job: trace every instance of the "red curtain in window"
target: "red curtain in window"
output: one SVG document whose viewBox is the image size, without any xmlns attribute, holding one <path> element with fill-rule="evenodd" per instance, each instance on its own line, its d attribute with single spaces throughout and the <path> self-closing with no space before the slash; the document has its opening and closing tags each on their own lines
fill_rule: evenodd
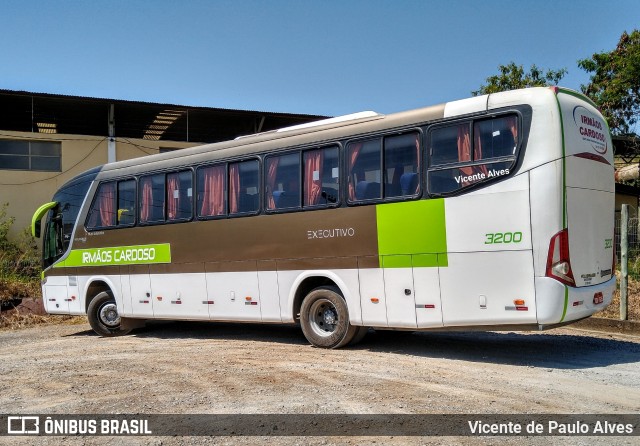
<svg viewBox="0 0 640 446">
<path fill-rule="evenodd" d="M 179 188 L 179 182 L 176 174 L 172 174 L 167 176 L 167 212 L 169 220 L 173 220 L 178 217 L 178 213 L 180 201 Z"/>
<path fill-rule="evenodd" d="M 305 152 L 304 188 L 304 206 L 310 206 L 318 204 L 322 191 L 322 180 L 323 158 L 324 153 L 322 149 Z M 317 178 L 314 178 L 314 173 Z"/>
<path fill-rule="evenodd" d="M 458 150 L 458 158 L 460 162 L 467 161 L 471 161 L 471 145 L 470 134 L 468 125 L 460 125 L 458 128 L 458 136 L 457 140 Z M 465 175 L 472 175 L 475 173 L 487 173 L 487 167 L 484 165 L 470 166 L 458 168 Z M 476 132 L 474 148 L 474 160 L 482 160 L 482 151 L 480 137 L 480 132 Z"/>
<path fill-rule="evenodd" d="M 354 145 L 350 146 L 348 172 L 349 170 L 348 182 L 348 186 L 349 200 L 353 202 L 356 198 L 355 192 L 354 175 L 353 169 L 363 146 L 362 142 Z M 361 175 L 357 174 L 358 179 L 361 179 Z"/>
<path fill-rule="evenodd" d="M 153 205 L 152 182 L 151 178 L 147 177 L 142 179 L 141 183 L 142 191 L 141 197 L 140 214 L 140 220 L 143 222 L 149 221 L 151 217 L 151 210 Z"/>
<path fill-rule="evenodd" d="M 239 168 L 239 164 L 231 164 L 229 167 L 229 201 L 230 213 L 238 213 L 239 211 L 240 180 Z"/>
<path fill-rule="evenodd" d="M 277 175 L 277 170 L 279 162 L 279 157 L 273 157 L 267 159 L 267 209 L 275 209 L 275 201 L 273 196 L 273 192 L 275 191 Z"/>
<path fill-rule="evenodd" d="M 206 168 L 202 170 L 204 177 L 204 188 L 202 205 L 200 211 L 200 216 L 216 216 L 224 213 L 224 188 L 225 166 L 223 165 Z"/>
<path fill-rule="evenodd" d="M 459 125 L 458 128 L 457 146 L 458 150 L 458 161 L 463 162 L 467 161 L 471 161 L 471 145 L 469 127 L 468 125 Z M 459 170 L 466 175 L 470 175 L 474 172 L 472 167 L 463 167 Z"/>
<path fill-rule="evenodd" d="M 115 215 L 114 211 L 115 193 L 115 183 L 109 183 L 101 185 L 101 191 L 100 196 L 99 203 L 101 226 L 106 227 L 115 225 Z"/>
</svg>

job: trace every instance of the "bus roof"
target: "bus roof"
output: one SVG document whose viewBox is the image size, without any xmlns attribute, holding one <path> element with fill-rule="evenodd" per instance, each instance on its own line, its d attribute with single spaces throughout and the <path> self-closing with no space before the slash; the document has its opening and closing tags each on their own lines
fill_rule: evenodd
<svg viewBox="0 0 640 446">
<path fill-rule="evenodd" d="M 508 103 L 528 103 L 533 96 L 554 95 L 557 90 L 547 87 L 535 87 L 490 94 L 387 115 L 367 111 L 261 133 L 243 136 L 233 140 L 193 147 L 170 152 L 115 162 L 102 166 L 102 174 L 109 176 L 129 175 L 145 171 L 160 170 L 177 166 L 199 164 L 222 159 L 240 159 L 264 152 L 284 150 L 294 147 L 300 147 L 330 144 L 337 141 L 392 129 L 408 128 L 425 123 L 463 115 L 483 112 L 490 108 L 491 98 L 501 99 L 497 102 Z"/>
<path fill-rule="evenodd" d="M 314 122 L 307 125 L 295 126 L 257 134 L 240 137 L 233 140 L 188 148 L 161 154 L 156 154 L 134 159 L 105 164 L 102 168 L 102 172 L 120 171 L 116 175 L 142 170 L 160 169 L 176 165 L 205 162 L 209 160 L 241 158 L 252 154 L 298 146 L 329 143 L 336 140 L 391 128 L 414 125 L 444 118 L 444 104 L 414 110 L 386 115 L 370 112 L 363 112 Z"/>
</svg>

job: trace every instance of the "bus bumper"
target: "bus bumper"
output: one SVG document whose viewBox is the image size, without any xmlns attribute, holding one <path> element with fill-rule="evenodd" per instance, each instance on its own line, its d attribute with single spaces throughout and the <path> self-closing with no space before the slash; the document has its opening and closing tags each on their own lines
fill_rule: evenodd
<svg viewBox="0 0 640 446">
<path fill-rule="evenodd" d="M 554 279 L 547 277 L 536 277 L 535 281 L 536 291 L 536 298 L 537 320 L 539 325 L 546 325 L 564 323 L 585 318 L 605 309 L 611 302 L 616 286 L 616 275 L 606 282 L 596 285 L 577 288 L 566 286 Z"/>
</svg>

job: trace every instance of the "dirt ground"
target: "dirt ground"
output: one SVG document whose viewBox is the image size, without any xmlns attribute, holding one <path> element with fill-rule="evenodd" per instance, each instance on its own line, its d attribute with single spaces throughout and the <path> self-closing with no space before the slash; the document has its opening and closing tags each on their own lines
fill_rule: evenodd
<svg viewBox="0 0 640 446">
<path fill-rule="evenodd" d="M 371 331 L 360 345 L 339 350 L 326 350 L 310 347 L 296 326 L 276 325 L 243 325 L 214 323 L 157 322 L 119 338 L 98 338 L 86 324 L 47 325 L 0 332 L 0 413 L 79 414 L 83 413 L 296 414 L 303 413 L 336 414 L 495 413 L 638 414 L 640 410 L 640 338 L 593 333 L 571 329 L 558 329 L 542 333 L 419 333 Z M 101 437 L 87 438 L 67 437 L 64 444 L 264 444 L 262 437 Z M 265 440 L 271 444 L 451 444 L 445 437 L 270 437 Z M 526 440 L 535 444 L 636 444 L 637 438 L 536 437 Z M 454 444 L 515 444 L 523 439 L 508 437 L 484 438 L 456 437 Z M 33 444 L 34 438 L 0 437 L 0 444 Z M 37 444 L 59 444 L 62 437 L 40 437 Z"/>
</svg>

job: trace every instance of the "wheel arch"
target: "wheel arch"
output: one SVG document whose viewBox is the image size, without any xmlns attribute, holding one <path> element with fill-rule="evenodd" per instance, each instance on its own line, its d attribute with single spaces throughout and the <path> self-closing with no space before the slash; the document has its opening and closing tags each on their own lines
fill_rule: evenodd
<svg viewBox="0 0 640 446">
<path fill-rule="evenodd" d="M 84 306 L 85 313 L 86 313 L 91 302 L 100 292 L 110 292 L 116 301 L 116 303 L 121 310 L 122 306 L 122 302 L 119 295 L 116 292 L 116 288 L 111 280 L 105 277 L 92 277 L 87 282 L 84 294 L 85 299 Z"/>
<path fill-rule="evenodd" d="M 331 286 L 336 287 L 346 303 L 349 311 L 349 317 L 352 324 L 357 325 L 361 325 L 361 317 L 359 301 L 359 293 L 352 293 L 348 286 L 342 278 L 334 272 L 326 270 L 318 270 L 314 271 L 305 271 L 298 276 L 291 287 L 288 302 L 288 315 L 292 321 L 298 320 L 302 302 L 308 293 L 314 289 L 323 286 Z"/>
</svg>

